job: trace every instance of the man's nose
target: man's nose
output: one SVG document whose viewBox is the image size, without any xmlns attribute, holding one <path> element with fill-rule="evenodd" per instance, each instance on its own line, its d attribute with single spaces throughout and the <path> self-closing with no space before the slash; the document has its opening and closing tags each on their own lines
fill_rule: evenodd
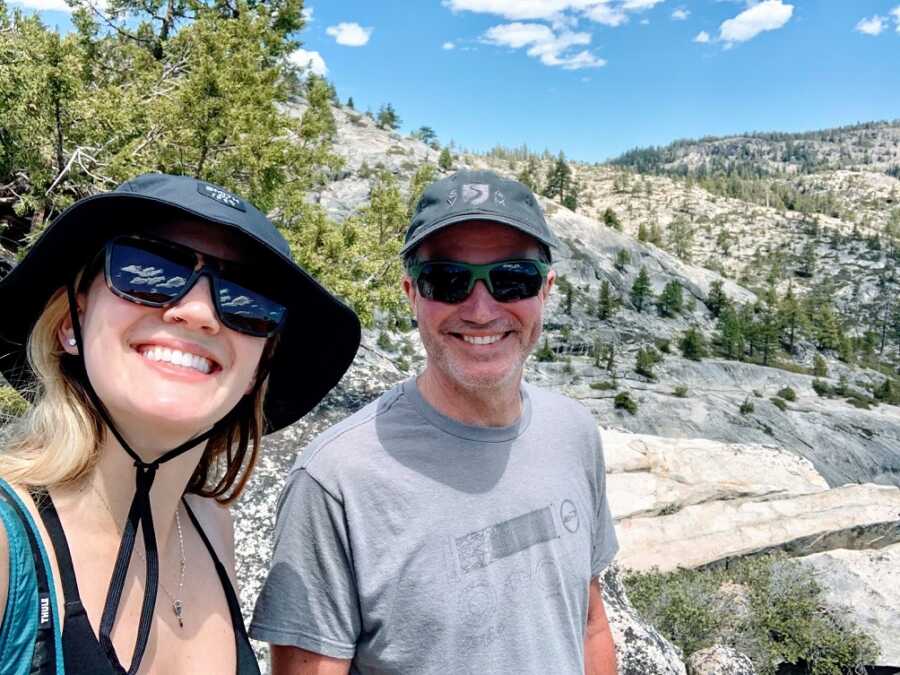
<svg viewBox="0 0 900 675">
<path fill-rule="evenodd" d="M 487 323 L 496 318 L 496 309 L 497 301 L 492 297 L 484 280 L 477 280 L 469 296 L 464 300 L 460 309 L 460 316 L 465 320 L 477 323 Z"/>
<path fill-rule="evenodd" d="M 181 324 L 190 329 L 212 334 L 218 333 L 221 327 L 218 318 L 212 296 L 212 287 L 208 278 L 204 275 L 200 277 L 186 295 L 166 309 L 163 316 L 164 321 Z"/>
</svg>

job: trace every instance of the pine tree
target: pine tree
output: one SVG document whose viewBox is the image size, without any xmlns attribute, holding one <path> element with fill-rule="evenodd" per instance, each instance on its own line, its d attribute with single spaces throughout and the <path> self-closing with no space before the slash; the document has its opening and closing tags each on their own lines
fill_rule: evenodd
<svg viewBox="0 0 900 675">
<path fill-rule="evenodd" d="M 699 361 L 706 356 L 708 352 L 705 338 L 698 328 L 691 326 L 684 333 L 679 341 L 679 347 L 684 357 L 692 360 Z"/>
<path fill-rule="evenodd" d="M 717 328 L 718 332 L 717 343 L 724 356 L 733 359 L 742 359 L 745 349 L 746 340 L 744 326 L 739 311 L 729 302 L 722 308 L 718 317 Z"/>
<path fill-rule="evenodd" d="M 597 315 L 600 320 L 606 320 L 613 316 L 616 310 L 616 301 L 611 292 L 608 280 L 604 279 L 601 283 L 598 300 L 598 310 Z"/>
<path fill-rule="evenodd" d="M 648 378 L 655 381 L 656 376 L 652 368 L 662 360 L 662 356 L 653 347 L 641 347 L 636 354 L 635 368 L 635 372 Z"/>
<path fill-rule="evenodd" d="M 812 317 L 815 328 L 815 335 L 819 349 L 830 349 L 834 350 L 840 348 L 842 337 L 842 332 L 840 323 L 830 303 L 824 302 L 818 307 L 818 311 L 816 315 Z"/>
<path fill-rule="evenodd" d="M 602 215 L 602 219 L 605 225 L 618 231 L 622 231 L 622 224 L 614 210 L 610 207 L 607 207 Z"/>
<path fill-rule="evenodd" d="M 539 167 L 537 158 L 533 155 L 529 157 L 527 162 L 517 177 L 517 180 L 522 183 L 534 193 L 539 193 L 539 187 L 538 183 Z"/>
<path fill-rule="evenodd" d="M 649 241 L 649 237 L 650 235 L 648 227 L 645 223 L 641 222 L 638 229 L 638 240 L 645 243 Z"/>
<path fill-rule="evenodd" d="M 390 102 L 380 107 L 376 117 L 377 126 L 382 129 L 395 130 L 399 128 L 401 124 L 401 120 Z"/>
<path fill-rule="evenodd" d="M 792 284 L 789 284 L 788 288 L 778 307 L 778 319 L 782 332 L 781 338 L 789 352 L 793 353 L 795 345 L 797 329 L 805 324 L 805 316 L 803 311 L 803 307 L 793 292 Z"/>
<path fill-rule="evenodd" d="M 435 180 L 436 174 L 434 165 L 426 163 L 419 167 L 413 176 L 410 181 L 407 205 L 407 222 L 411 221 L 415 213 L 415 210 L 419 200 L 426 186 Z"/>
<path fill-rule="evenodd" d="M 676 256 L 686 262 L 691 262 L 691 250 L 694 238 L 694 230 L 691 224 L 680 215 L 668 225 L 668 240 L 669 246 Z"/>
<path fill-rule="evenodd" d="M 719 316 L 722 310 L 730 301 L 723 288 L 723 282 L 720 280 L 714 280 L 710 285 L 710 290 L 705 303 L 711 315 L 715 318 Z"/>
<path fill-rule="evenodd" d="M 816 269 L 817 259 L 817 255 L 815 243 L 810 240 L 805 246 L 802 252 L 801 257 L 800 265 L 796 272 L 797 275 L 805 278 L 809 278 L 813 277 Z"/>
<path fill-rule="evenodd" d="M 757 302 L 754 308 L 755 318 L 753 336 L 756 346 L 762 353 L 762 365 L 768 366 L 777 349 L 781 326 L 778 320 L 778 309 L 777 296 L 773 285 L 768 288 L 761 302 Z"/>
<path fill-rule="evenodd" d="M 562 204 L 571 187 L 571 170 L 565 159 L 564 153 L 560 152 L 556 160 L 548 171 L 544 192 L 544 196 L 551 198 L 558 197 Z"/>
<path fill-rule="evenodd" d="M 647 299 L 651 296 L 652 293 L 649 276 L 644 267 L 641 267 L 639 274 L 632 286 L 630 295 L 632 303 L 638 312 L 641 312 Z"/>
<path fill-rule="evenodd" d="M 437 136 L 434 130 L 428 126 L 422 126 L 413 132 L 412 136 L 417 139 L 429 145 L 437 141 Z"/>
<path fill-rule="evenodd" d="M 623 248 L 617 252 L 615 261 L 614 266 L 618 271 L 623 272 L 631 261 L 631 258 L 628 250 Z"/>
<path fill-rule="evenodd" d="M 449 148 L 445 147 L 441 151 L 438 162 L 438 166 L 445 171 L 450 171 L 453 166 L 453 158 Z"/>
<path fill-rule="evenodd" d="M 828 373 L 827 364 L 825 360 L 821 355 L 817 353 L 814 357 L 813 368 L 813 375 L 818 378 L 828 377 Z"/>
<path fill-rule="evenodd" d="M 355 108 L 354 100 L 353 100 L 352 96 L 349 96 L 346 105 L 347 108 L 351 109 L 349 110 L 354 110 Z"/>
<path fill-rule="evenodd" d="M 565 289 L 565 313 L 570 316 L 572 315 L 574 292 L 573 286 L 570 284 L 566 284 Z"/>
<path fill-rule="evenodd" d="M 675 316 L 683 310 L 683 303 L 682 286 L 675 279 L 667 283 L 657 300 L 657 308 L 660 316 L 670 318 Z"/>
</svg>

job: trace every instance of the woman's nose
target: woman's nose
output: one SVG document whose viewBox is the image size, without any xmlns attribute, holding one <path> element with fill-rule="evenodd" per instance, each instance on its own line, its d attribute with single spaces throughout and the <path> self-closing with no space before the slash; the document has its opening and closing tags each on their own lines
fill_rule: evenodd
<svg viewBox="0 0 900 675">
<path fill-rule="evenodd" d="M 212 287 L 209 279 L 205 275 L 200 277 L 186 295 L 176 302 L 165 309 L 163 320 L 175 323 L 179 323 L 190 329 L 212 334 L 218 333 L 221 327 L 218 318 L 212 294 Z"/>
</svg>

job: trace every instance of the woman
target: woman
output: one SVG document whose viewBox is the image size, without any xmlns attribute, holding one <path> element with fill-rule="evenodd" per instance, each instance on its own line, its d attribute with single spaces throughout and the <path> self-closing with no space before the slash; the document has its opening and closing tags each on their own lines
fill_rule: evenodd
<svg viewBox="0 0 900 675">
<path fill-rule="evenodd" d="M 287 426 L 308 411 L 336 384 L 354 357 L 361 336 L 357 317 L 291 261 L 288 245 L 265 216 L 247 202 L 218 187 L 190 178 L 148 173 L 122 185 L 112 192 L 81 200 L 57 218 L 16 268 L 0 284 L 0 372 L 33 403 L 0 454 L 0 575 L 0 673 L 258 673 L 233 590 L 234 551 L 231 519 L 225 506 L 239 496 L 253 468 L 261 435 Z"/>
</svg>

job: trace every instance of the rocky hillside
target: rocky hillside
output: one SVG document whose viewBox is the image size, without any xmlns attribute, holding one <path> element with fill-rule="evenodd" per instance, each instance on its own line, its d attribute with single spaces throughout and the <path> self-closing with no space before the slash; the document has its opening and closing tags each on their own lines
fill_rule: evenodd
<svg viewBox="0 0 900 675">
<path fill-rule="evenodd" d="M 631 568 L 722 565 L 730 559 L 778 549 L 829 571 L 831 593 L 857 582 L 847 575 L 858 559 L 870 586 L 893 587 L 881 553 L 900 541 L 900 407 L 873 397 L 896 368 L 896 343 L 888 339 L 886 351 L 841 360 L 837 348 L 820 349 L 808 327 L 789 351 L 779 343 L 766 366 L 757 355 L 739 360 L 719 356 L 714 346 L 719 326 L 709 298 L 718 284 L 731 304 L 750 307 L 761 302 L 769 283 L 782 295 L 788 287 L 801 298 L 828 286 L 847 333 L 862 344 L 864 320 L 896 295 L 896 281 L 885 274 L 896 262 L 887 246 L 877 249 L 866 243 L 866 236 L 884 236 L 900 181 L 882 172 L 843 167 L 789 177 L 831 194 L 836 215 L 795 211 L 713 193 L 692 178 L 636 172 L 622 167 L 577 165 L 572 170 L 583 188 L 578 213 L 542 198 L 542 205 L 562 242 L 554 262 L 561 279 L 545 317 L 545 343 L 527 366 L 526 379 L 578 399 L 594 413 L 608 450 L 610 499 L 623 545 L 619 566 Z M 242 600 L 249 611 L 264 575 L 276 497 L 293 458 L 313 435 L 421 368 L 425 356 L 415 331 L 400 331 L 386 318 L 366 333 L 359 357 L 345 380 L 313 414 L 266 442 L 261 462 L 237 515 Z M 343 171 L 315 199 L 339 221 L 366 204 L 376 170 L 388 169 L 405 188 L 422 162 L 437 163 L 439 151 L 417 140 L 379 129 L 370 118 L 347 109 L 334 109 L 339 131 L 335 151 L 345 159 Z M 606 600 L 618 640 L 623 674 L 685 673 L 684 656 L 633 611 L 615 567 L 606 574 Z M 883 666 L 896 665 L 895 636 L 897 598 L 887 597 L 874 610 L 859 590 L 844 608 L 880 638 Z M 643 268 L 655 298 L 674 281 L 682 292 L 679 310 L 663 317 L 653 298 L 640 312 L 630 293 Z M 455 156 L 452 167 L 489 167 L 515 177 L 523 162 L 488 156 Z M 684 355 L 678 344 L 691 327 L 702 336 L 713 356 Z M 665 238 L 671 222 L 688 221 L 694 234 L 686 248 L 673 245 Z M 610 316 L 598 318 L 603 286 L 615 300 Z M 655 242 L 638 240 L 651 224 L 662 233 Z M 813 246 L 816 264 L 797 273 Z M 615 212 L 621 229 L 605 224 L 607 210 Z M 896 126 L 876 126 L 877 134 L 894 134 Z M 843 145 L 840 134 L 835 139 L 803 141 Z M 654 357 L 640 367 L 638 353 Z M 862 127 L 846 134 L 873 133 Z"/>
</svg>

